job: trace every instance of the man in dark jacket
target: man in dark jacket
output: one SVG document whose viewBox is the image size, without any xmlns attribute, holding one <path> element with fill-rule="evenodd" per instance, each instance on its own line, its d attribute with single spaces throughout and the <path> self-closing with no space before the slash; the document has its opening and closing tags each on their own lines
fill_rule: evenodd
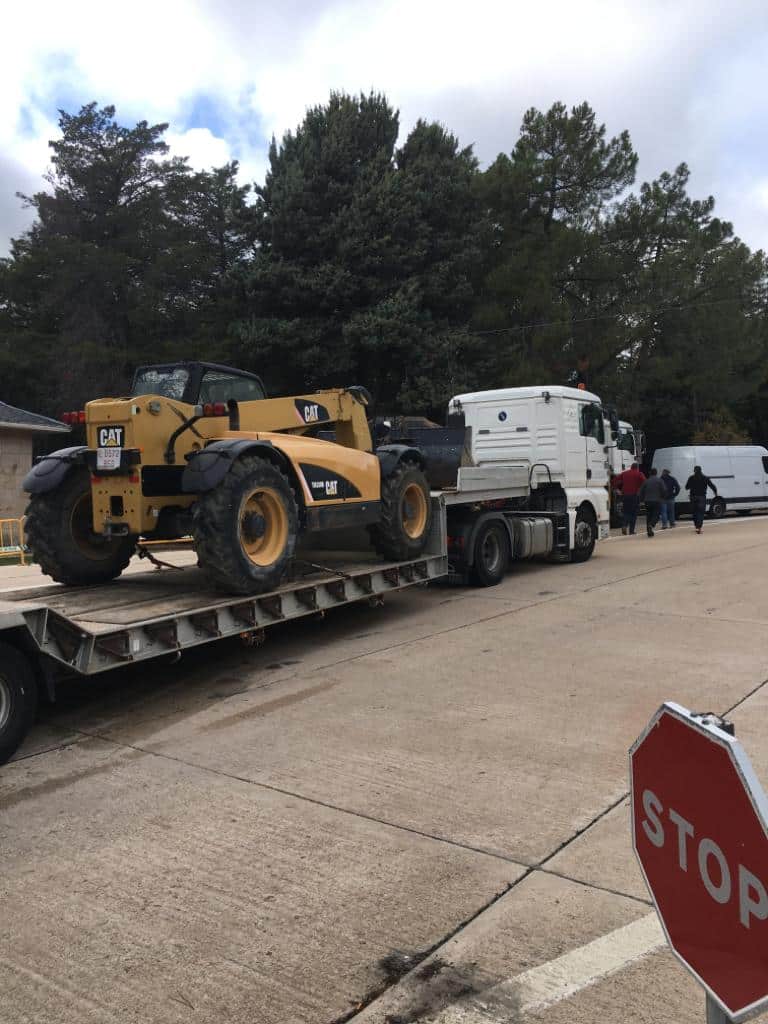
<svg viewBox="0 0 768 1024">
<path fill-rule="evenodd" d="M 654 537 L 654 528 L 658 522 L 662 503 L 666 498 L 666 486 L 658 475 L 657 468 L 651 468 L 649 477 L 641 486 L 638 497 L 641 502 L 645 502 L 646 508 L 646 520 L 647 536 Z"/>
<path fill-rule="evenodd" d="M 635 533 L 639 502 L 638 493 L 646 478 L 639 469 L 637 463 L 632 463 L 631 467 L 614 478 L 613 487 L 622 494 L 622 534 Z"/>
<path fill-rule="evenodd" d="M 696 533 L 701 534 L 703 526 L 703 521 L 706 510 L 706 499 L 707 489 L 711 488 L 716 496 L 718 491 L 711 479 L 704 475 L 700 466 L 695 466 L 693 474 L 687 480 L 685 488 L 689 491 Z"/>
<path fill-rule="evenodd" d="M 672 476 L 669 469 L 666 468 L 662 470 L 661 479 L 665 486 L 666 490 L 666 498 L 661 505 L 661 515 L 662 529 L 666 530 L 667 528 L 676 526 L 675 517 L 675 501 L 676 497 L 680 492 L 680 485 L 674 476 Z"/>
</svg>

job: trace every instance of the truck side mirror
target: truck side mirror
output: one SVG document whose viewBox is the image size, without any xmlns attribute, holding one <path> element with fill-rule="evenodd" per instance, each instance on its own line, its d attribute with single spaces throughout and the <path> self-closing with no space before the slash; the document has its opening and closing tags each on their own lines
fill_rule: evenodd
<svg viewBox="0 0 768 1024">
<path fill-rule="evenodd" d="M 619 419 L 616 410 L 612 409 L 609 412 L 609 420 L 611 428 L 612 434 L 615 436 L 619 433 Z"/>
</svg>

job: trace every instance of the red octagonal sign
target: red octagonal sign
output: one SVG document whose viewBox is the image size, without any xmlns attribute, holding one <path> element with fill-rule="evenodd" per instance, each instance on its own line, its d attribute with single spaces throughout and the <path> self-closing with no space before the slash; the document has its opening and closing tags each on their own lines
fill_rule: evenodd
<svg viewBox="0 0 768 1024">
<path fill-rule="evenodd" d="M 721 729 L 676 704 L 666 703 L 659 709 L 630 752 L 633 844 L 668 940 L 675 953 L 735 1021 L 743 1020 L 768 1003 L 768 802 L 740 743 Z"/>
</svg>

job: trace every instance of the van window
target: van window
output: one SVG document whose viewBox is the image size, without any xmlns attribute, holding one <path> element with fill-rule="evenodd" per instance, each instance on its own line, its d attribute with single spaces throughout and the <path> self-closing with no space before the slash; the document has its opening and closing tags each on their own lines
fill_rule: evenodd
<svg viewBox="0 0 768 1024">
<path fill-rule="evenodd" d="M 762 459 L 763 468 L 766 473 L 768 473 L 768 456 L 763 456 Z"/>
<path fill-rule="evenodd" d="M 592 437 L 596 439 L 602 444 L 605 439 L 602 408 L 598 405 L 585 403 L 581 408 L 580 415 L 580 435 L 588 437 Z"/>
</svg>

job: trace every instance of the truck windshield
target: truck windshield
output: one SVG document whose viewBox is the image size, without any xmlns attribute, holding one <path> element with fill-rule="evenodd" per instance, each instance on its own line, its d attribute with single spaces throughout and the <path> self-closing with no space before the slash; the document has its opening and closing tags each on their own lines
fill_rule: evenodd
<svg viewBox="0 0 768 1024">
<path fill-rule="evenodd" d="M 627 431 L 621 430 L 619 433 L 617 440 L 617 445 L 620 450 L 634 454 L 635 450 L 634 437 L 632 433 Z"/>
<path fill-rule="evenodd" d="M 167 368 L 148 368 L 139 372 L 136 376 L 133 389 L 133 396 L 150 395 L 157 395 L 182 401 L 189 378 L 189 371 L 182 367 L 169 367 Z"/>
</svg>

